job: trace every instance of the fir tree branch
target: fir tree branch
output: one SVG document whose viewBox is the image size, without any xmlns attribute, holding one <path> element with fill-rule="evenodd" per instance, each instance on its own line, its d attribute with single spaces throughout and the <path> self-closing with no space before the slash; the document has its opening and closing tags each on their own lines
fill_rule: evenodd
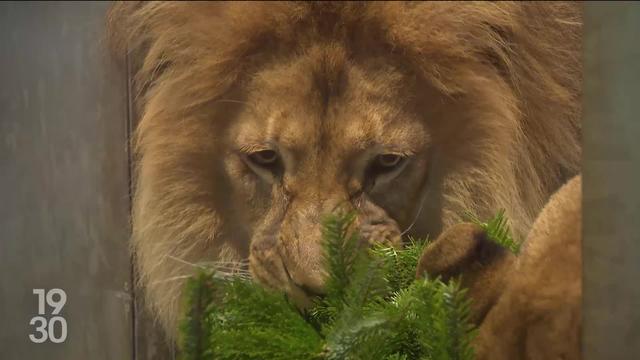
<svg viewBox="0 0 640 360">
<path fill-rule="evenodd" d="M 470 345 L 473 333 L 469 320 L 469 303 L 456 282 L 446 284 L 437 279 L 415 280 L 415 269 L 426 242 L 411 241 L 404 250 L 378 246 L 368 251 L 360 248 L 357 232 L 351 228 L 355 218 L 355 213 L 329 216 L 324 224 L 325 253 L 329 278 L 327 282 L 327 296 L 317 301 L 311 317 L 305 317 L 280 293 L 265 289 L 243 278 L 216 277 L 209 272 L 203 272 L 187 284 L 187 309 L 181 330 L 181 355 L 183 359 L 247 360 L 262 359 L 290 360 L 305 359 L 319 360 L 380 359 L 396 360 L 423 359 L 471 359 L 473 355 Z M 491 226 L 505 226 L 499 222 Z"/>
<path fill-rule="evenodd" d="M 511 234 L 511 233 L 507 218 L 505 216 L 505 210 L 501 208 L 496 215 L 487 222 L 481 221 L 476 215 L 471 212 L 466 212 L 467 219 L 473 223 L 479 226 L 485 231 L 487 238 L 512 252 L 517 255 L 519 254 L 521 248 L 522 242 L 514 239 Z"/>
</svg>

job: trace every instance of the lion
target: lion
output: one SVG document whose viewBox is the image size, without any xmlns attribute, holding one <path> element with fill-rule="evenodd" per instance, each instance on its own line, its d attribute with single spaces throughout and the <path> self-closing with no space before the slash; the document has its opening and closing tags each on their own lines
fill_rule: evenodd
<svg viewBox="0 0 640 360">
<path fill-rule="evenodd" d="M 284 291 L 301 304 L 324 290 L 320 221 L 323 215 L 339 207 L 357 211 L 363 242 L 381 241 L 396 245 L 406 236 L 435 238 L 445 229 L 462 221 L 467 210 L 485 219 L 505 208 L 515 236 L 524 238 L 551 195 L 580 170 L 581 8 L 575 3 L 471 2 L 117 2 L 109 13 L 109 33 L 115 52 L 127 60 L 134 74 L 134 93 L 139 119 L 134 139 L 135 181 L 132 216 L 132 243 L 146 296 L 169 337 L 175 339 L 184 280 L 205 262 Z"/>
</svg>

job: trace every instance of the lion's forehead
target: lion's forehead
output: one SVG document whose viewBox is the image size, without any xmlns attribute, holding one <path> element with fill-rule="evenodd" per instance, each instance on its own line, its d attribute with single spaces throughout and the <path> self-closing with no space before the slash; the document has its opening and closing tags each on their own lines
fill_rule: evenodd
<svg viewBox="0 0 640 360">
<path fill-rule="evenodd" d="M 282 64 L 259 71 L 248 87 L 248 108 L 241 121 L 238 141 L 275 143 L 292 151 L 311 156 L 320 152 L 342 156 L 347 152 L 364 151 L 375 146 L 386 148 L 401 146 L 406 150 L 417 151 L 426 138 L 420 117 L 411 111 L 407 104 L 410 88 L 409 75 L 394 68 L 393 64 L 376 61 L 358 63 L 348 58 L 337 44 L 314 47 L 296 58 Z"/>
</svg>

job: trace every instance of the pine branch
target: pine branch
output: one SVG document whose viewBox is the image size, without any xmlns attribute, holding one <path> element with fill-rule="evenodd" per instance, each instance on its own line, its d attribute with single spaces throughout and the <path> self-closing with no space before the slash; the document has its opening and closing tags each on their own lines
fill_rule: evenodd
<svg viewBox="0 0 640 360">
<path fill-rule="evenodd" d="M 223 299 L 217 306 L 211 309 L 208 315 L 213 328 L 209 341 L 212 358 L 217 360 L 270 359 L 290 360 L 295 359 L 319 359 L 322 351 L 322 339 L 316 331 L 300 314 L 294 306 L 287 301 L 283 294 L 264 289 L 250 282 L 242 280 L 225 281 Z"/>
<path fill-rule="evenodd" d="M 428 240 L 417 240 L 410 238 L 406 246 L 401 249 L 379 245 L 375 246 L 372 251 L 375 257 L 385 260 L 385 265 L 384 274 L 392 292 L 396 292 L 401 289 L 406 288 L 412 284 L 415 280 L 416 265 L 421 257 L 424 250 L 428 243 Z"/>
<path fill-rule="evenodd" d="M 465 291 L 460 289 L 459 283 L 451 281 L 445 284 L 441 283 L 438 284 L 441 291 L 441 302 L 437 302 L 441 307 L 441 313 L 437 313 L 439 317 L 433 321 L 441 324 L 439 336 L 443 345 L 436 353 L 440 355 L 436 358 L 443 359 L 460 360 L 473 359 L 474 354 L 471 345 L 471 341 L 474 335 L 473 328 L 470 324 L 470 302 L 464 297 Z"/>
<path fill-rule="evenodd" d="M 290 360 L 305 359 L 319 360 L 420 359 L 471 359 L 473 355 L 470 345 L 473 332 L 469 320 L 469 304 L 457 283 L 445 284 L 438 279 L 415 280 L 415 269 L 426 242 L 411 241 L 404 250 L 378 246 L 370 250 L 359 249 L 358 233 L 351 228 L 355 218 L 354 214 L 329 216 L 324 222 L 325 257 L 329 277 L 325 299 L 317 300 L 310 317 L 302 315 L 287 299 L 284 294 L 265 289 L 254 283 L 241 279 L 215 277 L 209 272 L 205 272 L 192 279 L 187 286 L 188 306 L 181 330 L 182 336 L 181 347 L 183 359 L 247 360 L 262 359 Z"/>
<path fill-rule="evenodd" d="M 511 234 L 510 228 L 508 224 L 508 220 L 505 216 L 505 210 L 501 208 L 496 215 L 487 222 L 483 222 L 474 214 L 470 212 L 466 212 L 466 217 L 473 223 L 477 224 L 479 226 L 485 231 L 487 238 L 512 252 L 517 255 L 519 254 L 521 248 L 522 242 L 514 239 Z"/>
<path fill-rule="evenodd" d="M 352 212 L 344 214 L 332 214 L 326 217 L 323 221 L 324 259 L 328 275 L 326 285 L 326 294 L 325 298 L 319 301 L 311 313 L 312 317 L 317 321 L 321 323 L 327 323 L 335 319 L 337 315 L 345 305 L 347 288 L 351 280 L 351 275 L 353 272 L 353 268 L 359 255 L 358 247 L 359 239 L 359 235 L 356 231 L 352 231 L 352 225 L 356 219 L 356 214 Z"/>
<path fill-rule="evenodd" d="M 454 280 L 446 284 L 439 279 L 425 279 L 415 283 L 397 298 L 396 302 L 400 308 L 408 309 L 423 348 L 423 354 L 422 359 L 439 360 L 473 360 L 473 350 L 470 343 L 475 335 L 474 329 L 470 321 L 470 304 L 465 298 L 465 293 Z"/>
<path fill-rule="evenodd" d="M 211 336 L 211 331 L 214 329 L 208 321 L 208 308 L 214 303 L 213 299 L 214 289 L 213 278 L 207 272 L 203 272 L 188 280 L 186 287 L 187 307 L 188 311 L 184 319 L 180 330 L 182 347 L 182 359 L 187 360 L 192 360 L 211 359 L 211 357 L 204 355 L 208 347 L 207 341 Z"/>
</svg>

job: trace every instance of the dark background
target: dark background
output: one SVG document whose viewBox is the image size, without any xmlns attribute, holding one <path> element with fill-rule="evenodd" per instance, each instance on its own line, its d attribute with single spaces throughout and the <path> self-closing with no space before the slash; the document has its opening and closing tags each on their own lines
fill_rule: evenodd
<svg viewBox="0 0 640 360">
<path fill-rule="evenodd" d="M 104 16 L 109 4 L 102 2 L 29 3 L 0 3 L 0 359 L 168 359 L 172 353 L 143 309 L 128 248 L 130 200 L 130 164 L 128 140 L 134 118 L 129 111 L 128 76 L 109 61 L 104 42 Z M 584 213 L 584 319 L 583 342 L 585 359 L 638 359 L 640 352 L 640 144 L 640 5 L 632 3 L 590 3 L 585 6 Z M 28 322 L 37 312 L 37 297 L 31 293 L 33 288 L 63 288 L 69 297 L 62 313 L 68 323 L 68 338 L 64 344 L 32 344 L 27 336 L 34 331 Z"/>
</svg>

